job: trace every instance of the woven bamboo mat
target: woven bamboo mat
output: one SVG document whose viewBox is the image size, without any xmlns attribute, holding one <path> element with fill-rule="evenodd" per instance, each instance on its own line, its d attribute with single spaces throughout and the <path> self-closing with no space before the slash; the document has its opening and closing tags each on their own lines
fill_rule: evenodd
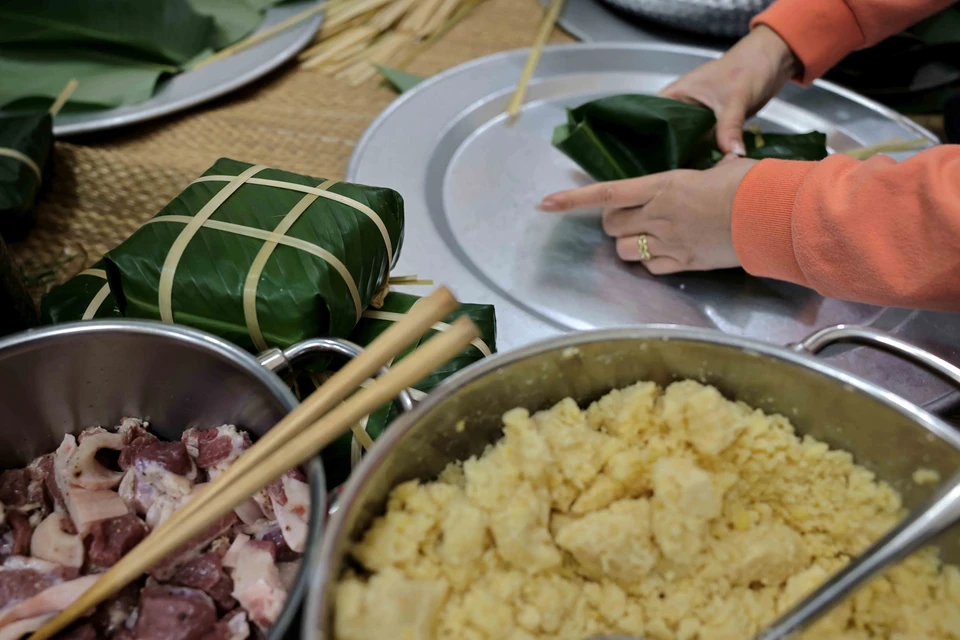
<svg viewBox="0 0 960 640">
<path fill-rule="evenodd" d="M 319 177 L 342 178 L 355 144 L 369 124 L 397 95 L 385 84 L 373 81 L 359 88 L 292 65 L 259 83 L 193 111 L 131 128 L 77 138 L 55 145 L 54 176 L 39 203 L 37 225 L 26 240 L 8 247 L 23 271 L 32 294 L 38 299 L 47 290 L 89 266 L 135 231 L 221 156 Z M 535 0 L 488 0 L 441 40 L 410 64 L 410 72 L 429 76 L 466 61 L 498 51 L 531 46 L 543 15 Z M 555 42 L 572 41 L 559 31 L 552 37 Z"/>
</svg>

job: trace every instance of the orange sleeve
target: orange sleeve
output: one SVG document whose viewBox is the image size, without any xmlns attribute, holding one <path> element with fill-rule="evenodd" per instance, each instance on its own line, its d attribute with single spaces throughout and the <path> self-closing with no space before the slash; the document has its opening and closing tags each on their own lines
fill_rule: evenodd
<svg viewBox="0 0 960 640">
<path fill-rule="evenodd" d="M 774 30 L 788 45 L 804 66 L 801 82 L 807 85 L 819 77 L 853 51 L 876 44 L 886 38 L 905 29 L 953 4 L 957 0 L 777 0 L 771 7 L 756 17 L 751 26 L 762 24 Z"/>
<path fill-rule="evenodd" d="M 819 162 L 763 160 L 747 173 L 735 197 L 732 224 L 734 246 L 744 268 L 751 274 L 789 281 L 815 289 L 824 296 L 889 306 L 960 312 L 960 146 L 950 145 L 926 150 L 899 164 L 887 156 L 877 156 L 863 162 L 838 154 Z"/>
</svg>

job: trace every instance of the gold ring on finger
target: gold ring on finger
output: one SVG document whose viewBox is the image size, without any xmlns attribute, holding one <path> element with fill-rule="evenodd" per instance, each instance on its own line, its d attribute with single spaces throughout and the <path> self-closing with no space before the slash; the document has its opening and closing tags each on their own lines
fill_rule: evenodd
<svg viewBox="0 0 960 640">
<path fill-rule="evenodd" d="M 645 234 L 640 234 L 637 239 L 639 254 L 639 260 L 643 262 L 649 261 L 652 257 L 649 251 L 648 242 L 648 236 Z"/>
</svg>

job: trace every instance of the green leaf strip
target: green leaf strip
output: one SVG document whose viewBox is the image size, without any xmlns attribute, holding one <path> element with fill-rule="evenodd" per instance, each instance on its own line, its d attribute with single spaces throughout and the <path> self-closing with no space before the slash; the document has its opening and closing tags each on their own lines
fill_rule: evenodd
<svg viewBox="0 0 960 640">
<path fill-rule="evenodd" d="M 357 285 L 346 266 L 335 256 L 325 249 L 301 239 L 284 236 L 274 237 L 273 233 L 260 229 L 222 221 L 208 219 L 203 223 L 202 227 L 236 234 L 266 241 L 273 241 L 305 252 L 320 258 L 333 266 L 342 277 L 350 293 L 356 308 L 357 318 L 361 318 L 362 304 Z M 189 216 L 167 215 L 148 220 L 143 225 L 168 222 L 188 224 L 195 218 Z"/>
<path fill-rule="evenodd" d="M 0 156 L 12 158 L 20 161 L 27 165 L 37 176 L 38 180 L 42 180 L 42 173 L 40 168 L 34 160 L 22 152 L 15 149 L 0 147 Z"/>
<path fill-rule="evenodd" d="M 384 320 L 394 322 L 401 320 L 405 314 L 371 310 L 363 312 L 362 317 L 371 319 Z M 482 352 L 485 357 L 492 355 L 492 351 L 486 343 L 481 338 L 476 338 L 470 343 Z M 440 322 L 433 325 L 431 328 L 437 331 L 446 331 L 450 329 L 451 325 L 447 323 Z"/>
<path fill-rule="evenodd" d="M 248 272 L 243 291 L 243 305 L 244 315 L 250 337 L 257 349 L 263 351 L 269 348 L 263 336 L 257 314 L 257 289 L 264 269 L 275 248 L 279 245 L 280 238 L 283 238 L 308 207 L 316 201 L 319 195 L 311 193 L 306 195 L 294 206 L 274 229 L 261 247 Z M 328 180 L 316 188 L 324 192 L 339 181 L 333 180 Z M 354 301 L 360 311 L 360 303 L 359 292 L 355 293 Z M 357 290 L 354 282 L 351 294 Z"/>
<path fill-rule="evenodd" d="M 241 187 L 244 183 L 266 167 L 262 165 L 256 165 L 249 168 L 237 176 L 230 177 L 228 182 L 186 225 L 174 242 L 168 252 L 163 265 L 160 277 L 158 291 L 158 307 L 162 321 L 169 323 L 174 323 L 172 304 L 173 285 L 177 267 L 189 243 L 203 225 L 229 197 Z"/>
<path fill-rule="evenodd" d="M 110 294 L 109 284 L 105 283 L 103 286 L 92 299 L 90 303 L 82 315 L 81 320 L 86 320 L 94 318 L 99 309 Z M 107 280 L 107 275 L 105 270 L 101 269 L 88 269 L 77 275 L 80 276 L 86 275 L 93 276 Z"/>
<path fill-rule="evenodd" d="M 392 264 L 394 249 L 387 229 L 382 219 L 369 207 L 346 196 L 302 185 L 278 180 L 251 178 L 247 182 L 258 185 L 275 187 L 314 195 L 341 203 L 350 207 L 367 216 L 378 228 L 383 238 L 387 254 L 387 264 Z M 211 175 L 198 178 L 194 183 L 217 181 L 224 181 L 229 182 L 235 180 L 234 176 Z"/>
</svg>

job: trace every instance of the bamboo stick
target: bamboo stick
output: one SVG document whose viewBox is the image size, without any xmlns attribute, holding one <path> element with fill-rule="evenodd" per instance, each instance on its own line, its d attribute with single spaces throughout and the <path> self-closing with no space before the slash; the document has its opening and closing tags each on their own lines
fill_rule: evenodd
<svg viewBox="0 0 960 640">
<path fill-rule="evenodd" d="M 326 8 L 326 2 L 322 2 L 317 5 L 279 23 L 230 46 L 194 64 L 192 69 L 197 69 L 226 58 L 237 53 L 271 38 L 280 33 L 302 22 L 311 18 Z"/>
<path fill-rule="evenodd" d="M 528 85 L 535 71 L 545 45 L 553 31 L 563 5 L 564 0 L 552 0 L 530 53 L 514 94 L 506 110 L 507 115 L 512 119 L 516 118 L 519 114 L 526 96 Z"/>
<path fill-rule="evenodd" d="M 410 11 L 419 0 L 395 0 L 393 4 L 377 14 L 371 21 L 370 25 L 381 31 L 389 30 L 398 21 Z"/>
<path fill-rule="evenodd" d="M 355 0 L 354 3 L 345 6 L 348 7 L 334 16 L 330 16 L 326 22 L 330 28 L 334 28 L 340 24 L 344 23 L 370 12 L 376 11 L 380 9 L 385 5 L 394 0 Z"/>
<path fill-rule="evenodd" d="M 922 138 L 906 141 L 902 138 L 896 137 L 879 143 L 845 151 L 841 153 L 855 158 L 861 160 L 865 160 L 877 154 L 912 150 L 925 145 L 929 141 Z"/>
<path fill-rule="evenodd" d="M 416 35 L 422 30 L 430 20 L 431 16 L 438 10 L 443 0 L 420 0 L 420 3 L 412 11 L 408 13 L 400 23 L 398 28 L 402 31 L 406 31 Z"/>
<path fill-rule="evenodd" d="M 457 10 L 455 14 L 446 21 L 441 27 L 422 42 L 416 44 L 411 52 L 399 60 L 394 68 L 403 69 L 418 55 L 434 44 L 453 29 L 460 22 L 475 8 L 485 0 L 466 0 Z"/>
<path fill-rule="evenodd" d="M 430 18 L 422 30 L 417 32 L 417 36 L 422 39 L 430 36 L 442 27 L 460 4 L 463 0 L 443 0 L 439 7 Z"/>
<path fill-rule="evenodd" d="M 55 118 L 68 101 L 78 86 L 79 82 L 75 79 L 71 79 L 67 83 L 52 105 L 49 110 L 50 115 Z"/>
<path fill-rule="evenodd" d="M 354 50 L 362 50 L 366 48 L 376 35 L 376 31 L 368 27 L 360 27 L 344 33 L 338 39 L 327 41 L 331 45 L 322 51 L 316 52 L 303 59 L 303 68 L 312 68 L 328 62 L 340 60 Z"/>
</svg>

